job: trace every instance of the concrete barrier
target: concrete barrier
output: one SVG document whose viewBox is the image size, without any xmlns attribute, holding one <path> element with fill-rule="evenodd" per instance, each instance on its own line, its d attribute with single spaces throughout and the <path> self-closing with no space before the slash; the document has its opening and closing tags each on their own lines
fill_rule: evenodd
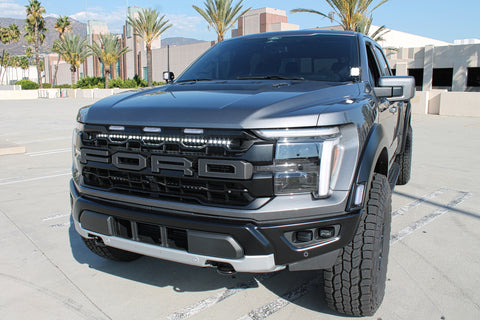
<svg viewBox="0 0 480 320">
<path fill-rule="evenodd" d="M 414 98 L 411 101 L 412 109 L 412 113 L 419 114 L 427 114 L 428 112 L 428 99 L 429 95 L 428 92 L 418 91 L 417 91 Z"/>
<path fill-rule="evenodd" d="M 38 90 L 0 90 L 0 100 L 27 100 L 38 99 Z"/>
<path fill-rule="evenodd" d="M 442 92 L 440 99 L 440 115 L 453 116 L 467 116 L 480 117 L 480 92 Z"/>
<path fill-rule="evenodd" d="M 48 98 L 46 99 L 59 98 L 60 96 L 60 89 L 39 89 L 38 92 L 38 98 Z"/>
</svg>

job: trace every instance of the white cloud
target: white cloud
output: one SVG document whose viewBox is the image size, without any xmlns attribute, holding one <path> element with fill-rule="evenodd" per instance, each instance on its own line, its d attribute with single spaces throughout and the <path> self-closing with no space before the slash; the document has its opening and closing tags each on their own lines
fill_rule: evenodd
<svg viewBox="0 0 480 320">
<path fill-rule="evenodd" d="M 103 21 L 107 22 L 108 27 L 110 32 L 115 33 L 123 33 L 123 26 L 126 20 L 126 12 L 125 7 L 118 7 L 109 12 L 105 12 L 103 8 L 98 7 L 94 8 L 89 7 L 87 12 L 83 11 L 78 12 L 70 15 L 71 18 L 82 22 L 86 22 L 86 20 L 94 20 Z"/>
<path fill-rule="evenodd" d="M 199 16 L 189 16 L 181 14 L 166 14 L 166 17 L 173 26 L 165 32 L 164 37 L 178 37 L 199 38 L 205 40 L 212 40 L 216 38 L 214 34 L 207 29 L 207 24 L 203 18 Z"/>
<path fill-rule="evenodd" d="M 0 0 L 0 16 L 5 17 L 21 19 L 26 17 L 26 14 L 25 7 L 16 3 L 15 3 L 11 0 Z"/>
</svg>

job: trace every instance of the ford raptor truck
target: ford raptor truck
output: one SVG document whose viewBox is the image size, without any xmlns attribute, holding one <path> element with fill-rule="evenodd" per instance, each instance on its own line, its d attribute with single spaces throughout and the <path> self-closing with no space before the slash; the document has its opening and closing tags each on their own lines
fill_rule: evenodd
<svg viewBox="0 0 480 320">
<path fill-rule="evenodd" d="M 73 221 L 76 229 L 89 249 L 101 257 L 121 261 L 130 261 L 144 255 L 190 265 L 216 268 L 222 273 L 244 272 L 263 273 L 286 269 L 293 271 L 323 269 L 324 288 L 327 304 L 336 311 L 355 316 L 372 315 L 378 308 L 384 296 L 391 224 L 391 193 L 395 184 L 406 184 L 410 178 L 412 139 L 410 100 L 415 94 L 414 78 L 393 76 L 382 49 L 371 39 L 359 33 L 310 30 L 257 34 L 221 41 L 202 55 L 176 79 L 171 71 L 164 74 L 169 83 L 164 86 L 112 96 L 79 110 L 73 137 L 73 177 L 70 184 Z"/>
</svg>

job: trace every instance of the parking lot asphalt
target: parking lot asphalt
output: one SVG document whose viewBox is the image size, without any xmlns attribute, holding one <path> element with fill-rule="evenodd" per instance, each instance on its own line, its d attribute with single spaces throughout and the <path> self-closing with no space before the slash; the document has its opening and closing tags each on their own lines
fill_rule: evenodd
<svg viewBox="0 0 480 320">
<path fill-rule="evenodd" d="M 221 276 L 212 269 L 203 269 L 145 257 L 130 263 L 121 263 L 104 260 L 89 251 L 74 230 L 71 222 L 68 184 L 70 177 L 71 149 L 71 134 L 77 109 L 93 100 L 55 99 L 28 101 L 2 101 L 0 105 L 0 146 L 25 147 L 25 152 L 0 154 L 0 319 L 286 319 L 347 319 L 329 310 L 323 300 L 321 271 L 280 272 L 269 274 L 237 274 L 233 276 Z M 408 185 L 396 187 L 393 194 L 393 225 L 386 294 L 382 305 L 372 319 L 480 319 L 480 118 L 415 115 L 412 123 L 414 131 L 412 179 Z"/>
</svg>

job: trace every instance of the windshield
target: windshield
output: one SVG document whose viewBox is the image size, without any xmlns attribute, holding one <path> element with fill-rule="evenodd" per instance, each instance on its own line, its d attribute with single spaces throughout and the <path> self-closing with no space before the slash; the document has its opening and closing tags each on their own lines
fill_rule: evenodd
<svg viewBox="0 0 480 320">
<path fill-rule="evenodd" d="M 236 80 L 259 79 L 285 79 L 341 82 L 351 81 L 350 68 L 359 66 L 358 57 L 358 45 L 355 36 L 351 35 L 326 34 L 282 35 L 276 34 L 275 36 L 238 38 L 221 42 L 216 45 L 199 58 L 176 82 L 196 80 Z"/>
</svg>

